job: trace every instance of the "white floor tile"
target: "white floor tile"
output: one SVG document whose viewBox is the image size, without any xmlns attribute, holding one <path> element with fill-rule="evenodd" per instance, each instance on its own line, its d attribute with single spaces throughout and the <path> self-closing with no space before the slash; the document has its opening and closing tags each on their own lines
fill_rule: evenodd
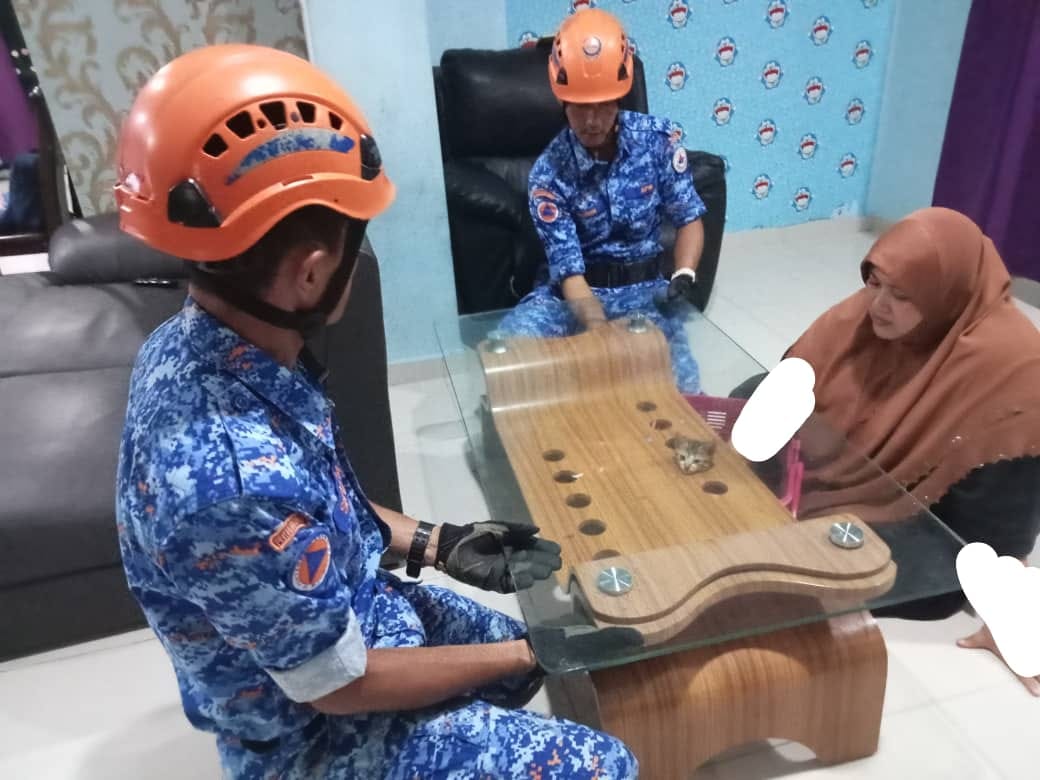
<svg viewBox="0 0 1040 780">
<path fill-rule="evenodd" d="M 956 640 L 975 632 L 981 624 L 978 619 L 962 612 L 948 619 L 939 621 L 907 621 L 896 619 L 880 619 L 879 623 L 887 645 L 890 659 L 895 659 L 910 671 L 932 700 L 939 701 L 1003 685 L 1013 678 L 1003 663 L 987 652 L 963 649 L 956 646 Z M 1040 708 L 1038 711 L 1038 727 L 1040 727 Z"/>
<path fill-rule="evenodd" d="M 972 741 L 989 761 L 1008 778 L 1035 778 L 1040 772 L 1038 764 L 1037 737 L 1040 733 L 1040 700 L 1030 695 L 1018 681 L 1013 678 L 1005 684 L 974 693 L 940 702 L 939 707 Z"/>
<path fill-rule="evenodd" d="M 888 670 L 883 711 L 885 716 L 916 709 L 934 702 L 926 687 L 922 684 L 917 674 L 899 658 L 893 655 L 890 648 L 888 660 Z"/>
<path fill-rule="evenodd" d="M 775 328 L 733 300 L 728 295 L 721 293 L 713 294 L 706 312 L 708 318 L 745 352 L 749 354 L 758 364 L 768 370 L 776 366 L 793 340 L 777 333 Z M 708 362 L 703 357 L 701 362 Z"/>
<path fill-rule="evenodd" d="M 431 522 L 462 522 L 466 511 L 474 511 L 474 492 L 479 492 L 464 466 L 465 430 L 461 423 L 457 405 L 445 376 L 414 383 L 397 385 L 390 387 L 390 403 L 394 429 L 396 454 L 404 512 Z M 446 495 L 454 495 L 456 488 L 464 506 L 455 514 L 450 506 L 444 506 Z M 459 484 L 442 485 L 441 479 L 459 479 Z M 442 509 L 450 513 L 441 516 Z"/>
<path fill-rule="evenodd" d="M 788 743 L 747 754 L 731 760 L 708 765 L 693 776 L 697 780 L 763 780 L 780 777 L 804 780 L 890 780 L 897 778 L 920 780 L 996 780 L 1002 776 L 965 738 L 964 734 L 933 705 L 885 716 L 883 721 L 879 748 L 876 754 L 867 758 L 835 766 L 822 765 L 808 748 L 796 743 Z"/>
<path fill-rule="evenodd" d="M 115 635 L 54 650 L 20 658 L 0 663 L 0 675 L 23 668 L 91 654 L 102 650 L 125 647 L 145 642 L 155 641 L 155 636 L 151 629 L 146 628 Z"/>
<path fill-rule="evenodd" d="M 860 287 L 859 264 L 876 238 L 876 234 L 861 229 L 859 220 L 844 219 L 813 222 L 789 228 L 740 232 L 725 236 L 714 290 L 706 315 L 766 367 L 773 367 L 787 348 L 822 313 Z"/>
<path fill-rule="evenodd" d="M 101 648 L 79 655 L 48 660 L 5 670 L 0 679 L 0 777 L 84 778 L 88 780 L 118 778 L 219 778 L 219 765 L 212 737 L 192 729 L 183 714 L 173 670 L 158 640 L 151 639 L 128 645 Z"/>
</svg>

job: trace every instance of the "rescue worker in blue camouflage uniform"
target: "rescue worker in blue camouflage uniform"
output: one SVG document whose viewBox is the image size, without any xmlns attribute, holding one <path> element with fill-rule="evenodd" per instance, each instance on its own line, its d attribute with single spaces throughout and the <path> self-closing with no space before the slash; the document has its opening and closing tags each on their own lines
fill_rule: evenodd
<svg viewBox="0 0 1040 780">
<path fill-rule="evenodd" d="M 352 100 L 331 80 L 303 59 L 262 47 L 229 44 L 192 51 L 161 69 L 140 92 L 119 136 L 117 199 L 122 229 L 156 248 L 189 260 L 191 278 L 185 307 L 148 337 L 135 364 L 118 469 L 117 522 L 127 581 L 174 665 L 186 716 L 195 727 L 214 733 L 225 775 L 234 778 L 635 778 L 636 760 L 618 740 L 589 728 L 516 709 L 533 695 L 542 677 L 523 624 L 445 589 L 405 582 L 378 568 L 386 549 L 407 557 L 409 576 L 431 565 L 472 586 L 504 592 L 529 586 L 560 567 L 559 546 L 535 536 L 536 528 L 491 522 L 433 527 L 368 502 L 345 456 L 319 366 L 305 348 L 305 335 L 343 315 L 366 222 L 386 208 L 394 197 L 371 132 Z M 549 644 L 581 654 L 581 639 L 558 629 L 540 629 Z"/>
<path fill-rule="evenodd" d="M 562 24 L 553 43 L 548 68 L 552 91 L 563 105 L 568 124 L 537 159 L 529 177 L 529 208 L 548 257 L 548 281 L 523 299 L 504 319 L 499 329 L 506 335 L 565 336 L 635 312 L 644 314 L 668 337 L 674 374 L 681 391 L 695 393 L 700 391 L 699 373 L 684 330 L 682 313 L 693 300 L 697 266 L 703 249 L 704 235 L 700 218 L 706 209 L 695 189 L 678 128 L 667 120 L 619 109 L 619 101 L 630 91 L 633 81 L 633 53 L 623 27 L 614 16 L 597 8 L 576 12 Z M 662 216 L 670 220 L 677 230 L 674 254 L 675 270 L 668 282 L 660 274 Z"/>
</svg>

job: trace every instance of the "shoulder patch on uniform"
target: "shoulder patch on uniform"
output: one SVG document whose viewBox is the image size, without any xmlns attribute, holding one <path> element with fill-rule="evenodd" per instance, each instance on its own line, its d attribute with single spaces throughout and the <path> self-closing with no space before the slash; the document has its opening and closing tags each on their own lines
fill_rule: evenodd
<svg viewBox="0 0 1040 780">
<path fill-rule="evenodd" d="M 559 210 L 555 203 L 548 201 L 543 201 L 537 205 L 537 213 L 540 220 L 545 223 L 552 223 L 556 221 L 559 216 Z"/>
<path fill-rule="evenodd" d="M 534 188 L 531 193 L 531 197 L 536 199 L 541 198 L 557 201 L 559 197 L 556 193 L 544 188 Z"/>
<path fill-rule="evenodd" d="M 272 533 L 268 538 L 268 542 L 271 548 L 278 552 L 283 552 L 290 544 L 300 530 L 308 526 L 309 524 L 305 516 L 295 512 L 288 515 L 283 521 Z"/>
<path fill-rule="evenodd" d="M 328 536 L 323 533 L 312 539 L 299 556 L 293 568 L 292 575 L 292 587 L 299 592 L 311 592 L 320 586 L 327 576 L 331 563 L 331 546 Z"/>
<path fill-rule="evenodd" d="M 672 158 L 672 166 L 675 171 L 680 174 L 686 172 L 688 165 L 688 159 L 686 150 L 682 147 L 678 147 L 675 151 Z"/>
</svg>

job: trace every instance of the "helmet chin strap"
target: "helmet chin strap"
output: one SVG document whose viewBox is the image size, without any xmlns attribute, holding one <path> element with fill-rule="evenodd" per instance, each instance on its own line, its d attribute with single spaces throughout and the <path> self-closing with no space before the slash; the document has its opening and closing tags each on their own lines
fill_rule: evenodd
<svg viewBox="0 0 1040 780">
<path fill-rule="evenodd" d="M 342 259 L 330 279 L 316 307 L 292 311 L 280 308 L 245 291 L 236 284 L 236 271 L 223 271 L 219 265 L 199 267 L 202 272 L 193 276 L 193 282 L 230 304 L 254 317 L 278 328 L 297 331 L 307 340 L 323 328 L 341 300 L 355 269 L 359 251 L 365 235 L 367 221 L 348 218 L 347 232 Z"/>
</svg>

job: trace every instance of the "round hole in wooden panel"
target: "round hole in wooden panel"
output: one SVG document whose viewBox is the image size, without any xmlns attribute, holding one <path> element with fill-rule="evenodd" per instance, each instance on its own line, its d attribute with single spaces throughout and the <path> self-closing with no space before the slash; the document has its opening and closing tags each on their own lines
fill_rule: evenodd
<svg viewBox="0 0 1040 780">
<path fill-rule="evenodd" d="M 672 423 L 670 420 L 659 418 L 654 420 L 651 424 L 654 429 L 659 430 L 664 430 L 668 429 L 672 427 Z"/>
<path fill-rule="evenodd" d="M 544 460 L 551 462 L 557 462 L 563 460 L 566 454 L 561 450 L 555 449 L 551 449 L 544 452 L 542 456 Z"/>
<path fill-rule="evenodd" d="M 592 501 L 589 495 L 581 493 L 571 493 L 566 500 L 567 505 L 573 508 L 584 508 L 590 505 Z"/>
<path fill-rule="evenodd" d="M 594 560 L 602 560 L 611 558 L 620 557 L 620 552 L 612 549 L 605 549 L 594 554 L 592 558 Z"/>
<path fill-rule="evenodd" d="M 724 482 L 718 481 L 707 481 L 701 488 L 706 492 L 715 495 L 721 495 L 728 492 L 728 487 Z"/>
<path fill-rule="evenodd" d="M 565 484 L 574 483 L 583 476 L 579 473 L 569 470 L 559 470 L 554 475 L 554 480 L 559 483 Z"/>
<path fill-rule="evenodd" d="M 641 401 L 636 404 L 638 410 L 645 412 L 651 412 L 656 410 L 657 406 L 654 402 L 650 401 Z"/>
<path fill-rule="evenodd" d="M 606 524 L 601 520 L 592 518 L 584 521 L 579 525 L 578 530 L 583 534 L 592 536 L 604 533 L 606 529 Z"/>
</svg>

